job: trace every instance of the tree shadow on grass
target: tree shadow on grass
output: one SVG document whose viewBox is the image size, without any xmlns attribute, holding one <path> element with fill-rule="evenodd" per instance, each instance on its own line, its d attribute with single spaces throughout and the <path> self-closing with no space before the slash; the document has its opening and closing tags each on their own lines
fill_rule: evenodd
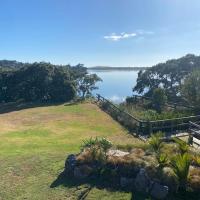
<svg viewBox="0 0 200 200">
<path fill-rule="evenodd" d="M 74 177 L 67 176 L 65 172 L 63 172 L 59 174 L 56 180 L 54 180 L 50 186 L 50 188 L 55 188 L 59 186 L 63 186 L 69 188 L 79 187 L 83 185 L 87 185 L 87 187 L 84 187 L 84 191 L 81 192 L 79 196 L 77 196 L 77 199 L 79 200 L 83 200 L 87 198 L 87 196 L 89 193 L 93 188 L 102 189 L 106 189 L 107 191 L 114 192 L 127 192 L 131 193 L 131 200 L 147 200 L 148 198 L 148 196 L 144 194 L 138 193 L 131 190 L 122 189 L 118 187 L 120 186 L 109 185 L 111 184 L 107 182 L 109 181 L 98 179 L 99 178 L 94 178 L 79 180 L 72 178 Z"/>
<path fill-rule="evenodd" d="M 61 105 L 64 103 L 49 103 L 33 102 L 26 103 L 22 102 L 12 102 L 8 103 L 1 103 L 0 106 L 0 114 L 9 113 L 14 111 L 18 111 L 31 108 L 41 107 L 52 106 Z"/>
</svg>

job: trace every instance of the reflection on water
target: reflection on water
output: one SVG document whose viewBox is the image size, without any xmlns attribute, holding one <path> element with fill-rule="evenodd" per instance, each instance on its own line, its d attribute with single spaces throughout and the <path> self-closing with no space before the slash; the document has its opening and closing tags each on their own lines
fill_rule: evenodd
<svg viewBox="0 0 200 200">
<path fill-rule="evenodd" d="M 137 77 L 138 71 L 102 71 L 88 70 L 90 74 L 91 73 L 95 73 L 104 81 L 99 83 L 96 85 L 100 88 L 94 92 L 97 93 L 108 99 L 117 103 L 118 102 L 123 102 L 121 101 L 125 100 L 126 96 L 130 96 L 133 94 L 132 89 L 135 86 Z"/>
</svg>

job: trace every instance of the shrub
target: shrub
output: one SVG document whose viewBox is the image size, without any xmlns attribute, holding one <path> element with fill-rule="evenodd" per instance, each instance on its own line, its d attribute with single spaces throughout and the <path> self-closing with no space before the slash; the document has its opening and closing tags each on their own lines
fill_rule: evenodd
<svg viewBox="0 0 200 200">
<path fill-rule="evenodd" d="M 156 156 L 156 158 L 158 162 L 159 166 L 157 166 L 161 169 L 162 169 L 168 165 L 168 156 L 167 155 L 162 153 L 158 153 Z"/>
<path fill-rule="evenodd" d="M 185 142 L 177 138 L 173 138 L 174 142 L 178 145 L 179 150 L 182 155 L 188 152 L 189 148 L 188 144 Z"/>
<path fill-rule="evenodd" d="M 149 140 L 150 147 L 152 148 L 155 153 L 161 152 L 160 151 L 163 146 L 162 137 L 165 135 L 161 132 L 157 132 L 157 133 L 151 135 L 150 139 Z"/>
<path fill-rule="evenodd" d="M 89 150 L 91 154 L 93 160 L 101 161 L 102 162 L 106 160 L 107 159 L 107 155 L 106 155 L 108 150 L 112 147 L 112 143 L 106 139 L 104 138 L 100 138 L 96 137 L 95 139 L 91 138 L 83 141 L 83 143 L 81 147 L 83 152 L 84 148 L 85 149 Z"/>
<path fill-rule="evenodd" d="M 165 93 L 165 90 L 161 88 L 158 88 L 154 89 L 152 98 L 152 102 L 153 106 L 158 113 L 161 113 L 167 101 L 167 97 Z"/>
<path fill-rule="evenodd" d="M 189 174 L 190 162 L 190 158 L 188 154 L 186 153 L 182 155 L 176 155 L 176 156 L 172 158 L 170 163 L 173 170 L 178 180 L 179 184 L 179 188 L 185 190 L 186 190 L 186 187 L 188 182 Z"/>
</svg>

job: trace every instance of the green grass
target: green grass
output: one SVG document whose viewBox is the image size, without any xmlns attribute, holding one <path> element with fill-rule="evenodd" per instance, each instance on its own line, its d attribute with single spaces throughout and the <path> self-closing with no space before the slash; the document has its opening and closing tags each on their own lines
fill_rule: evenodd
<svg viewBox="0 0 200 200">
<path fill-rule="evenodd" d="M 68 154 L 73 153 L 77 153 L 83 140 L 87 138 L 99 136 L 106 137 L 115 144 L 122 145 L 133 144 L 142 145 L 142 142 L 131 136 L 116 122 L 110 117 L 99 109 L 95 104 L 87 103 L 73 105 L 62 105 L 31 108 L 0 114 L 0 200 L 23 199 L 40 200 L 53 199 L 51 200 L 62 199 L 76 199 L 79 194 L 87 184 L 81 184 L 78 186 L 71 184 L 61 184 L 53 188 L 49 188 L 63 170 L 65 160 Z M 131 199 L 132 194 L 118 191 L 111 191 L 108 189 L 101 189 L 94 187 L 89 194 L 87 199 Z M 144 199 L 137 195 L 132 199 Z"/>
</svg>

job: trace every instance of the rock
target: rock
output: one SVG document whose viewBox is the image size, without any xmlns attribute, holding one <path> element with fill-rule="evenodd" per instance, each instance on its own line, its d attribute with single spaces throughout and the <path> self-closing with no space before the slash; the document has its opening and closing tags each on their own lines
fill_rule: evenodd
<svg viewBox="0 0 200 200">
<path fill-rule="evenodd" d="M 148 193 L 149 191 L 150 186 L 151 188 L 152 182 L 148 176 L 145 170 L 146 169 L 141 168 L 143 169 L 140 169 L 139 173 L 138 173 L 134 182 L 135 187 L 137 191 L 142 192 Z"/>
<path fill-rule="evenodd" d="M 93 171 L 93 168 L 92 168 L 87 165 L 80 165 L 82 166 L 78 166 L 74 168 L 74 172 L 73 173 L 75 178 L 79 179 L 83 179 L 88 177 L 89 176 L 90 176 Z"/>
<path fill-rule="evenodd" d="M 161 199 L 165 199 L 167 197 L 168 193 L 169 190 L 167 186 L 164 186 L 156 182 L 152 185 L 152 188 L 150 194 L 153 198 L 161 200 Z"/>
<path fill-rule="evenodd" d="M 107 154 L 110 156 L 122 157 L 127 155 L 131 153 L 127 152 L 126 152 L 119 150 L 109 150 Z"/>
<path fill-rule="evenodd" d="M 67 158 L 65 162 L 65 171 L 69 171 L 69 172 L 74 170 L 75 167 L 77 163 L 76 156 L 74 154 L 70 154 Z"/>
<path fill-rule="evenodd" d="M 133 185 L 134 181 L 134 179 L 133 178 L 121 177 L 120 180 L 120 186 L 124 188 L 125 187 L 131 187 Z"/>
</svg>

